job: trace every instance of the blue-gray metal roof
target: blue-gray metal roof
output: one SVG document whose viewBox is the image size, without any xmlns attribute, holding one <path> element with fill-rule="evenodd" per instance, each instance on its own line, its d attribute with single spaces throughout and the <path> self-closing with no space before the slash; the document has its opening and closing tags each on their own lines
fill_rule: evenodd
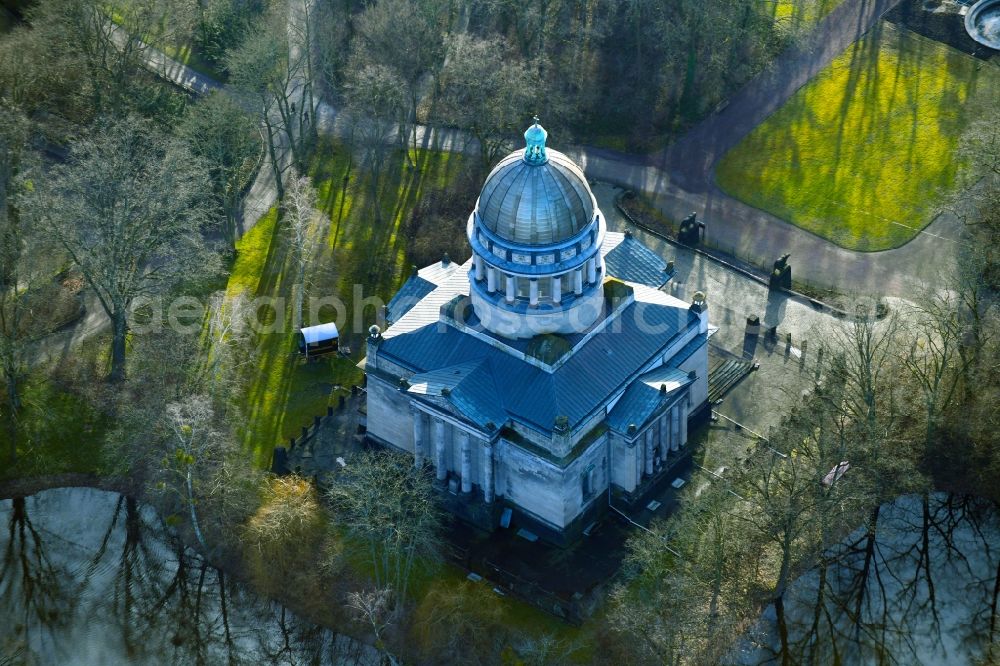
<svg viewBox="0 0 1000 666">
<path fill-rule="evenodd" d="M 618 320 L 586 342 L 556 370 L 549 372 L 473 335 L 449 325 L 430 324 L 384 340 L 380 346 L 380 354 L 417 373 L 425 373 L 480 360 L 484 362 L 461 383 L 463 389 L 455 400 L 468 399 L 470 408 L 499 413 L 544 432 L 550 432 L 558 415 L 568 416 L 571 427 L 578 425 L 617 392 L 659 353 L 698 321 L 697 316 L 685 308 L 660 303 L 638 302 L 630 305 L 621 312 Z M 465 390 L 465 381 L 473 377 L 477 379 Z M 489 418 L 499 425 L 495 413 Z M 478 377 L 489 374 L 489 379 Z"/>
<path fill-rule="evenodd" d="M 403 285 L 400 289 L 387 304 L 387 317 L 390 323 L 399 319 L 422 299 L 435 289 L 435 284 L 417 275 L 412 275 Z"/>
<path fill-rule="evenodd" d="M 474 423 L 482 427 L 491 421 L 498 429 L 507 419 L 507 413 L 503 410 L 499 393 L 493 379 L 494 374 L 489 367 L 489 359 L 479 359 L 428 372 L 413 375 L 409 381 L 411 385 L 407 392 L 413 394 L 439 398 L 453 405 L 458 412 Z"/>
<path fill-rule="evenodd" d="M 696 336 L 683 347 L 669 360 L 668 364 L 670 367 L 677 368 L 693 354 L 697 350 L 707 343 L 709 337 L 709 333 L 701 333 Z"/>
<path fill-rule="evenodd" d="M 547 245 L 556 243 L 577 235 L 594 222 L 597 205 L 584 174 L 574 162 L 558 151 L 548 150 L 546 162 L 526 161 L 524 149 L 506 156 L 490 173 L 485 180 L 477 205 L 477 212 L 481 224 L 503 239 L 516 243 L 530 245 Z"/>
<path fill-rule="evenodd" d="M 644 375 L 632 382 L 610 412 L 607 419 L 608 428 L 616 432 L 627 434 L 629 425 L 633 424 L 640 428 L 646 423 L 649 418 L 675 399 L 679 392 L 692 381 L 687 374 L 675 368 L 660 367 Z M 661 390 L 661 386 L 665 387 L 665 391 Z"/>
<path fill-rule="evenodd" d="M 622 242 L 604 256 L 608 274 L 619 279 L 658 288 L 668 281 L 670 276 L 666 271 L 666 264 L 660 257 L 641 242 L 627 234 Z"/>
</svg>

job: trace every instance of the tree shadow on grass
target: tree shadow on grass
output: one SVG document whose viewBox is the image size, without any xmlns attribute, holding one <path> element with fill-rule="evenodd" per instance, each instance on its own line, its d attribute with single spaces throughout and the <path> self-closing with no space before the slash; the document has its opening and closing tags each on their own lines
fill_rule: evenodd
<svg viewBox="0 0 1000 666">
<path fill-rule="evenodd" d="M 411 241 L 402 231 L 415 206 L 430 189 L 443 186 L 456 175 L 458 158 L 448 153 L 420 150 L 414 155 L 415 168 L 408 168 L 402 152 L 394 153 L 383 169 L 382 181 L 373 199 L 369 172 L 355 169 L 348 147 L 331 142 L 320 145 L 308 171 L 318 194 L 322 221 L 315 230 L 326 242 L 320 242 L 309 262 L 304 321 L 337 319 L 342 339 L 354 350 L 353 359 L 334 358 L 308 364 L 299 360 L 294 350 L 294 332 L 291 328 L 291 305 L 294 282 L 294 257 L 279 223 L 275 226 L 256 295 L 283 298 L 278 314 L 285 323 L 274 332 L 258 336 L 259 354 L 245 404 L 247 411 L 245 440 L 254 450 L 259 464 L 267 465 L 273 446 L 296 435 L 329 405 L 331 386 L 361 382 L 362 375 L 355 365 L 362 352 L 361 332 L 377 318 L 377 308 L 371 303 L 355 314 L 356 284 L 363 298 L 374 296 L 386 303 L 404 276 Z M 309 312 L 309 296 L 337 297 L 344 307 L 338 313 L 329 308 Z M 376 205 L 381 210 L 383 223 L 374 223 Z"/>
</svg>

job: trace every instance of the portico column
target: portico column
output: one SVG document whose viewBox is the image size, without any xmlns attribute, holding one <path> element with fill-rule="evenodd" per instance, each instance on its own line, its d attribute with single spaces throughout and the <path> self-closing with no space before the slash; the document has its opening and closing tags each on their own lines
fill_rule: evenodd
<svg viewBox="0 0 1000 666">
<path fill-rule="evenodd" d="M 487 268 L 487 289 L 489 293 L 495 293 L 497 289 L 497 269 L 491 266 Z"/>
<path fill-rule="evenodd" d="M 687 442 L 688 410 L 689 399 L 686 394 L 681 401 L 679 411 L 679 446 L 686 446 Z"/>
<path fill-rule="evenodd" d="M 529 279 L 529 304 L 532 306 L 537 306 L 538 302 L 538 279 Z"/>
<path fill-rule="evenodd" d="M 484 263 L 483 259 L 481 255 L 474 255 L 475 275 L 475 279 L 479 281 L 483 280 L 484 276 Z"/>
<path fill-rule="evenodd" d="M 669 416 L 670 412 L 669 410 L 663 413 L 659 419 L 660 441 L 659 446 L 661 457 L 665 461 L 667 457 L 670 449 L 670 423 Z"/>
<path fill-rule="evenodd" d="M 644 437 L 645 472 L 646 476 L 651 476 L 653 473 L 653 435 L 654 435 L 652 427 L 651 427 L 646 430 Z"/>
<path fill-rule="evenodd" d="M 493 446 L 491 441 L 484 441 L 483 456 L 483 470 L 482 485 L 484 500 L 485 504 L 491 504 L 494 500 L 494 476 L 493 453 Z"/>
<path fill-rule="evenodd" d="M 506 299 L 508 303 L 513 303 L 515 299 L 515 277 L 508 275 L 506 278 Z"/>
<path fill-rule="evenodd" d="M 670 411 L 671 417 L 671 451 L 678 451 L 680 446 L 680 439 L 679 434 L 680 424 L 680 420 L 679 416 L 680 412 L 680 406 L 679 403 L 673 406 Z"/>
<path fill-rule="evenodd" d="M 469 493 L 472 489 L 472 474 L 471 470 L 472 462 L 472 457 L 470 440 L 470 436 L 468 432 L 462 430 L 459 437 L 461 453 L 461 489 L 462 493 Z"/>
<path fill-rule="evenodd" d="M 551 279 L 551 290 L 553 302 L 557 304 L 561 303 L 561 294 L 562 276 L 556 276 Z"/>
<path fill-rule="evenodd" d="M 597 262 L 596 257 L 592 257 L 586 264 L 587 268 L 587 280 L 588 284 L 592 284 L 596 282 L 596 264 Z"/>
<path fill-rule="evenodd" d="M 574 293 L 578 296 L 582 294 L 583 288 L 583 268 L 578 268 L 573 272 L 574 278 Z"/>
<path fill-rule="evenodd" d="M 447 472 L 445 460 L 445 424 L 443 420 L 433 417 L 433 436 L 435 451 L 436 479 L 443 482 L 447 477 Z"/>
<path fill-rule="evenodd" d="M 426 436 L 426 432 L 423 412 L 416 409 L 412 409 L 414 441 L 414 463 L 415 467 L 420 468 L 423 466 L 425 458 Z"/>
</svg>

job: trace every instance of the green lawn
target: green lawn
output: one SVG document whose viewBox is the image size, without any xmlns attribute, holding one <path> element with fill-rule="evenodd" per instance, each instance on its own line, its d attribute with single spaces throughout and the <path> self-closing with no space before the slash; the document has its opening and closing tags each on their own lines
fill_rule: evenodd
<svg viewBox="0 0 1000 666">
<path fill-rule="evenodd" d="M 346 307 L 346 316 L 339 316 L 332 306 L 321 307 L 317 321 L 338 321 L 342 343 L 352 346 L 352 358 L 331 358 L 307 365 L 295 354 L 292 314 L 293 259 L 275 211 L 261 220 L 237 245 L 237 256 L 226 292 L 231 296 L 241 291 L 256 296 L 283 297 L 285 325 L 280 332 L 258 335 L 259 355 L 244 404 L 246 412 L 245 443 L 259 465 L 267 466 L 274 446 L 297 434 L 337 398 L 330 393 L 335 385 L 349 386 L 362 380 L 362 373 L 355 366 L 363 355 L 363 333 L 375 319 L 374 307 L 367 307 L 356 322 L 354 312 L 354 285 L 360 285 L 363 297 L 376 296 L 386 303 L 409 273 L 407 257 L 408 241 L 401 233 L 401 224 L 408 218 L 415 204 L 429 191 L 442 188 L 463 169 L 463 157 L 449 153 L 422 151 L 415 155 L 416 168 L 407 169 L 402 153 L 390 157 L 376 204 L 380 208 L 382 222 L 376 222 L 368 171 L 353 163 L 345 146 L 329 143 L 321 146 L 309 169 L 323 213 L 322 242 L 310 263 L 304 321 L 310 322 L 308 298 L 338 297 Z"/>
<path fill-rule="evenodd" d="M 852 46 L 722 159 L 716 170 L 717 183 L 728 193 L 849 249 L 869 251 L 888 249 L 905 243 L 936 216 L 943 197 L 953 188 L 960 166 L 956 157 L 956 147 L 979 101 L 1000 87 L 1000 68 L 968 57 L 953 49 L 883 22 L 870 34 Z"/>
<path fill-rule="evenodd" d="M 829 14 L 834 8 L 840 4 L 841 0 L 772 0 L 773 9 L 772 14 L 775 20 L 784 23 L 793 28 L 800 28 L 809 29 Z"/>
<path fill-rule="evenodd" d="M 109 417 L 101 413 L 84 397 L 55 383 L 45 370 L 32 373 L 21 388 L 22 411 L 19 416 L 18 439 L 18 462 L 12 466 L 6 464 L 6 460 L 10 423 L 5 403 L 0 418 L 0 480 L 14 478 L 67 473 L 96 473 L 101 470 L 103 440 L 112 424 Z"/>
</svg>

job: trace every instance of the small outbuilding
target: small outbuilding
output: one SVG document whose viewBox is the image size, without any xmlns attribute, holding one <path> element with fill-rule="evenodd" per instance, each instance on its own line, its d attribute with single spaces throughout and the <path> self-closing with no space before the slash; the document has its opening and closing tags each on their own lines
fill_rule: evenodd
<svg viewBox="0 0 1000 666">
<path fill-rule="evenodd" d="M 298 352 L 308 359 L 332 353 L 337 353 L 339 348 L 339 332 L 335 322 L 331 322 L 300 329 L 297 336 L 298 342 Z"/>
</svg>

